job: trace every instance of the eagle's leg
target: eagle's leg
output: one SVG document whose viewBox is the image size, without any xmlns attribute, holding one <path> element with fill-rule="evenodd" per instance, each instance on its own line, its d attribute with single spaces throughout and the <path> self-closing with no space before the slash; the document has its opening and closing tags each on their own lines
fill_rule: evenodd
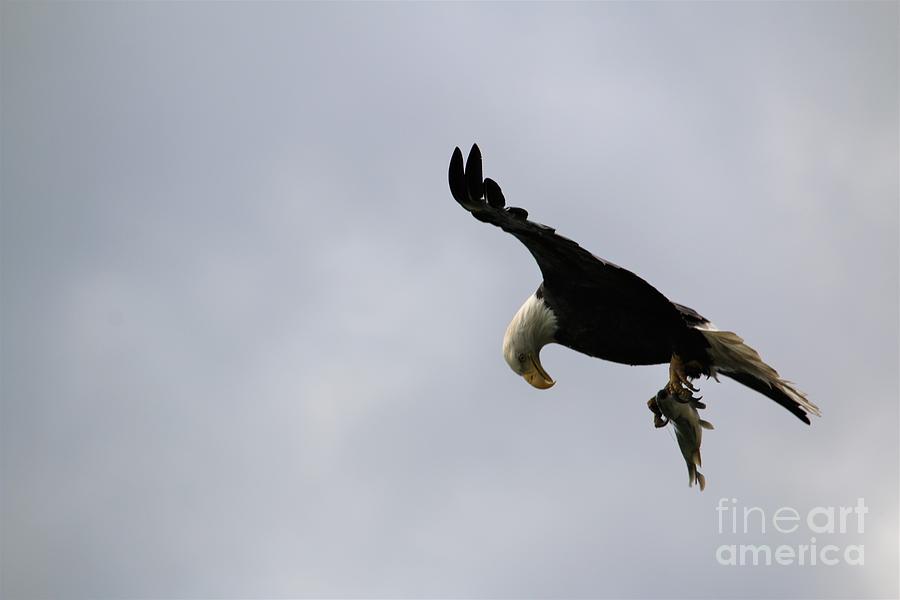
<svg viewBox="0 0 900 600">
<path fill-rule="evenodd" d="M 666 389 L 672 394 L 679 397 L 690 396 L 690 392 L 695 392 L 699 391 L 697 388 L 693 387 L 686 373 L 685 365 L 681 358 L 678 354 L 673 353 L 670 361 L 669 370 L 669 382 Z"/>
</svg>

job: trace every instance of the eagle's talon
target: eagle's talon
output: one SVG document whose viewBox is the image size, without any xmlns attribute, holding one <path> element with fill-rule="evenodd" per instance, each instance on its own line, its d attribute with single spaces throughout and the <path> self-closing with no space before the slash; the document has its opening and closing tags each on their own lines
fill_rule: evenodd
<svg viewBox="0 0 900 600">
<path fill-rule="evenodd" d="M 684 389 L 680 382 L 670 380 L 670 381 L 664 388 L 666 395 L 680 396 L 682 390 Z"/>
<path fill-rule="evenodd" d="M 676 399 L 679 403 L 684 404 L 688 404 L 693 405 L 693 402 L 695 399 L 691 391 L 683 388 L 680 393 L 676 395 Z"/>
<path fill-rule="evenodd" d="M 684 363 L 679 355 L 673 353 L 670 363 L 669 369 L 670 373 L 669 382 L 665 389 L 682 403 L 687 402 L 693 397 L 691 392 L 699 392 L 699 388 L 693 386 L 685 370 Z"/>
</svg>

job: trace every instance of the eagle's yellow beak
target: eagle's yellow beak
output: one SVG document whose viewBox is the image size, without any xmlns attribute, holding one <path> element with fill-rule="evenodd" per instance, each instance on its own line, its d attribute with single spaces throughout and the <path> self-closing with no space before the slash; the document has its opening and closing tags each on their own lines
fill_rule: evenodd
<svg viewBox="0 0 900 600">
<path fill-rule="evenodd" d="M 547 389 L 553 386 L 555 382 L 546 372 L 543 368 L 537 356 L 532 353 L 528 353 L 528 360 L 531 365 L 523 374 L 524 379 L 530 384 L 536 388 L 541 389 Z"/>
</svg>

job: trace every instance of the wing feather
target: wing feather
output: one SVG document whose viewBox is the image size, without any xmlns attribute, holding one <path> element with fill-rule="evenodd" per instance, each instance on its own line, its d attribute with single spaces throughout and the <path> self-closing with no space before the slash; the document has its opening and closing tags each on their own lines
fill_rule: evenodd
<svg viewBox="0 0 900 600">
<path fill-rule="evenodd" d="M 476 143 L 472 148 L 463 168 L 463 153 L 458 147 L 453 151 L 449 171 L 449 184 L 454 199 L 477 219 L 496 226 L 516 237 L 526 246 L 535 259 L 543 275 L 545 285 L 555 289 L 576 289 L 587 294 L 602 294 L 605 302 L 651 307 L 675 318 L 681 318 L 675 306 L 653 286 L 632 272 L 592 254 L 574 241 L 559 234 L 551 227 L 527 219 L 528 212 L 518 207 L 505 207 L 505 200 L 498 184 L 491 179 L 483 180 L 481 152 Z"/>
</svg>

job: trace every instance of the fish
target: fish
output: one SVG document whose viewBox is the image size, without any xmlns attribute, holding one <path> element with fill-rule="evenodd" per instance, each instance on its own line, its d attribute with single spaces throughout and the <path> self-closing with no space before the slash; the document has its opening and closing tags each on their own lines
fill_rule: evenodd
<svg viewBox="0 0 900 600">
<path fill-rule="evenodd" d="M 674 426 L 677 441 L 688 470 L 690 487 L 697 483 L 701 491 L 705 490 L 706 480 L 704 476 L 699 470 L 701 466 L 701 456 L 700 451 L 703 429 L 711 430 L 715 428 L 707 421 L 700 418 L 698 410 L 706 408 L 700 397 L 695 397 L 686 389 L 682 395 L 672 394 L 667 388 L 663 388 L 652 398 L 648 402 L 648 406 L 654 415 L 654 427 L 661 428 L 670 423 Z"/>
</svg>

